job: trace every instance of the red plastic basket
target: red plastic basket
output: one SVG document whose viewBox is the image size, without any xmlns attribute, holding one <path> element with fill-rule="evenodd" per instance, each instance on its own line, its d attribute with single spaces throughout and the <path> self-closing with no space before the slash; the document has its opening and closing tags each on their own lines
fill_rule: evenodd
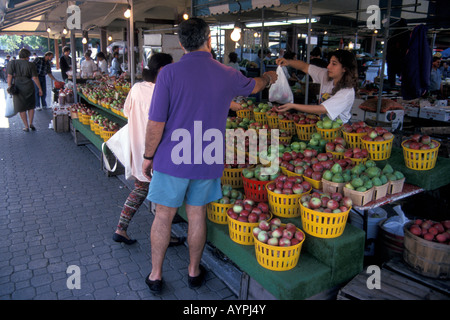
<svg viewBox="0 0 450 320">
<path fill-rule="evenodd" d="M 244 192 L 246 197 L 254 201 L 259 202 L 267 202 L 268 200 L 268 195 L 267 191 L 265 187 L 270 181 L 261 181 L 250 179 L 243 177 Z"/>
</svg>

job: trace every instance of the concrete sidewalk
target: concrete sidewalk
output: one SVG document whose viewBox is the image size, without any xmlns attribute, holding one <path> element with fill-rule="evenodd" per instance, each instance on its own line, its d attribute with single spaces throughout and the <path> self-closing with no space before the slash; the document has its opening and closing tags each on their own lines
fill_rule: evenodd
<svg viewBox="0 0 450 320">
<path fill-rule="evenodd" d="M 186 245 L 168 249 L 164 266 L 165 285 L 161 295 L 153 295 L 144 282 L 151 268 L 150 230 L 153 218 L 146 206 L 141 207 L 130 224 L 129 235 L 139 241 L 130 246 L 114 242 L 111 238 L 117 224 L 122 206 L 130 191 L 127 183 L 118 177 L 107 177 L 94 150 L 87 146 L 76 146 L 70 133 L 57 133 L 48 127 L 53 115 L 51 110 L 36 111 L 34 124 L 38 131 L 22 132 L 23 125 L 19 115 L 9 119 L 4 119 L 4 102 L 0 101 L 0 184 L 2 189 L 0 193 L 0 233 L 3 237 L 0 247 L 0 300 L 43 300 L 78 299 L 107 300 L 120 299 L 149 300 L 159 299 L 170 300 L 236 300 L 240 273 L 231 263 L 215 258 L 213 248 L 207 246 L 204 256 L 204 263 L 209 271 L 205 285 L 197 290 L 191 290 L 187 285 L 188 249 Z M 81 274 L 80 289 L 69 289 L 67 283 L 73 272 L 67 273 L 69 266 L 78 266 Z M 186 233 L 186 223 L 181 223 L 174 226 L 175 234 Z M 0 100 L 4 97 L 4 85 L 0 90 Z M 47 97 L 48 102 L 52 101 L 51 90 Z"/>
</svg>

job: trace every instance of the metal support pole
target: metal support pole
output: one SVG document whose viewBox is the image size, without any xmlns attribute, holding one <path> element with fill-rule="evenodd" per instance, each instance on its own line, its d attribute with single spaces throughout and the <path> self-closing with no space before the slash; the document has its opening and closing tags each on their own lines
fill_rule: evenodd
<svg viewBox="0 0 450 320">
<path fill-rule="evenodd" d="M 307 42 L 306 46 L 307 54 L 307 61 L 308 65 L 310 61 L 310 54 L 311 48 L 310 50 L 311 36 L 311 29 L 312 9 L 312 0 L 309 0 L 309 12 L 308 25 Z M 305 104 L 308 104 L 309 97 L 309 76 L 310 75 L 306 74 L 305 95 Z"/>
<path fill-rule="evenodd" d="M 376 118 L 377 124 L 379 120 L 379 116 L 381 109 L 382 101 L 382 97 L 384 81 L 384 75 L 386 58 L 387 50 L 387 44 L 389 37 L 390 22 L 391 8 L 391 0 L 388 0 L 387 10 L 386 23 L 385 31 L 384 36 L 384 41 L 383 56 L 381 69 L 380 80 L 378 99 L 377 106 L 377 111 Z"/>
<path fill-rule="evenodd" d="M 134 9 L 133 0 L 129 1 L 131 8 L 130 22 L 129 35 L 129 40 L 130 46 L 129 50 L 130 70 L 131 86 L 133 86 L 135 82 L 135 61 L 134 40 Z"/>
<path fill-rule="evenodd" d="M 71 60 L 72 72 L 73 91 L 74 99 L 74 103 L 78 103 L 78 98 L 76 84 L 77 67 L 76 64 L 76 47 L 75 34 L 75 30 L 71 30 L 70 33 L 70 44 L 72 56 Z"/>
</svg>

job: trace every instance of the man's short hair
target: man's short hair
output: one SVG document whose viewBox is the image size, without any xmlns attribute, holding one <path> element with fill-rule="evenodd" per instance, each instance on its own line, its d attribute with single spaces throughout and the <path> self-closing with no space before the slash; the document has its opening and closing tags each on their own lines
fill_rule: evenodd
<svg viewBox="0 0 450 320">
<path fill-rule="evenodd" d="M 69 46 L 65 46 L 64 45 L 63 52 L 70 52 L 71 51 Z"/>
<path fill-rule="evenodd" d="M 49 51 L 47 52 L 46 52 L 44 56 L 51 56 L 49 55 L 54 56 L 53 52 Z"/>
<path fill-rule="evenodd" d="M 194 51 L 200 48 L 208 39 L 210 35 L 210 29 L 207 23 L 203 19 L 197 18 L 191 18 L 182 22 L 181 22 L 178 28 L 179 39 L 181 44 L 185 50 L 189 52 Z"/>
</svg>

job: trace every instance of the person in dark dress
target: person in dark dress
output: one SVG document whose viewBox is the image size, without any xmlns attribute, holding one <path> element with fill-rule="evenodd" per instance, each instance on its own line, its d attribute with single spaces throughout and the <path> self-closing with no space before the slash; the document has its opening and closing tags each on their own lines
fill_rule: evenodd
<svg viewBox="0 0 450 320">
<path fill-rule="evenodd" d="M 19 52 L 19 59 L 9 62 L 7 68 L 7 74 L 8 92 L 9 92 L 12 84 L 13 76 L 14 78 L 15 87 L 18 89 L 18 93 L 13 95 L 14 110 L 19 113 L 24 125 L 23 131 L 28 132 L 30 129 L 34 131 L 36 129 L 33 124 L 35 101 L 35 88 L 34 83 L 38 88 L 40 97 L 44 94 L 40 83 L 35 65 L 28 61 L 32 53 L 28 50 L 23 48 Z"/>
</svg>

